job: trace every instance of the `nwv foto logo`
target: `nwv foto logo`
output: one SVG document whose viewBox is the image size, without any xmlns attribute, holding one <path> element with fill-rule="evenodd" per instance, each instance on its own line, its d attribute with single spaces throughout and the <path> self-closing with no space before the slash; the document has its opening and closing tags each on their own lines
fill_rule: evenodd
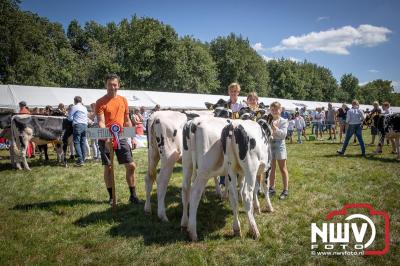
<svg viewBox="0 0 400 266">
<path fill-rule="evenodd" d="M 359 214 L 353 214 L 346 217 L 343 222 L 329 223 L 323 223 L 320 227 L 315 223 L 311 223 L 311 250 L 319 249 L 320 250 L 331 250 L 339 248 L 343 250 L 353 249 L 359 251 L 365 251 L 360 254 L 369 255 L 384 255 L 389 251 L 390 233 L 389 215 L 385 212 L 379 211 L 375 211 L 371 205 L 367 204 L 346 204 L 341 211 L 331 211 L 326 217 L 327 220 L 331 220 L 334 216 L 347 216 L 347 209 L 369 209 L 369 215 Z M 366 250 L 370 245 L 374 243 L 376 236 L 376 226 L 369 216 L 377 216 L 383 216 L 385 223 L 385 247 L 381 250 Z M 354 237 L 356 244 L 349 246 L 350 238 L 351 234 Z M 351 221 L 355 219 L 363 221 L 361 222 Z M 366 240 L 366 235 L 370 236 Z M 327 255 L 331 255 L 329 252 Z"/>
</svg>

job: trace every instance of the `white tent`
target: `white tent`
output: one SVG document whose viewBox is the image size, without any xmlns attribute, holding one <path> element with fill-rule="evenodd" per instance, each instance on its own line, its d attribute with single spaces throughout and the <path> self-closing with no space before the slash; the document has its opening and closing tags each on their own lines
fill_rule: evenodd
<svg viewBox="0 0 400 266">
<path fill-rule="evenodd" d="M 49 105 L 55 107 L 60 103 L 67 105 L 72 103 L 75 96 L 81 96 L 85 105 L 89 105 L 101 97 L 106 93 L 105 89 L 91 89 L 71 88 L 49 87 L 10 85 L 0 85 L 0 109 L 10 109 L 18 111 L 18 103 L 21 101 L 26 101 L 29 107 L 42 107 Z M 152 109 L 156 104 L 160 105 L 162 109 L 194 109 L 198 110 L 205 109 L 205 102 L 215 103 L 220 99 L 228 99 L 228 95 L 218 95 L 166 92 L 148 91 L 128 90 L 120 89 L 119 94 L 127 98 L 130 108 L 143 106 L 147 109 Z M 278 101 L 288 110 L 295 110 L 296 107 L 300 108 L 304 106 L 309 110 L 314 110 L 318 107 L 323 107 L 327 108 L 328 103 L 326 102 L 295 100 L 261 97 L 259 101 L 269 106 L 273 101 Z M 373 105 L 360 105 L 361 109 L 365 110 L 367 108 L 372 109 Z M 392 107 L 393 112 L 400 112 L 400 107 Z M 332 103 L 335 108 L 341 107 L 342 103 Z M 241 96 L 238 101 L 245 101 L 245 97 Z"/>
</svg>

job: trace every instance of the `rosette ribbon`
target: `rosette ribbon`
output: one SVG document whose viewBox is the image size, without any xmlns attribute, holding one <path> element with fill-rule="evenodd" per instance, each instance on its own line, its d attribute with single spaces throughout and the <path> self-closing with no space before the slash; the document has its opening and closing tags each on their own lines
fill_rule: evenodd
<svg viewBox="0 0 400 266">
<path fill-rule="evenodd" d="M 109 128 L 111 135 L 112 133 L 113 139 L 113 148 L 114 150 L 119 149 L 121 148 L 120 143 L 119 133 L 121 132 L 121 128 L 118 124 L 114 124 Z"/>
</svg>

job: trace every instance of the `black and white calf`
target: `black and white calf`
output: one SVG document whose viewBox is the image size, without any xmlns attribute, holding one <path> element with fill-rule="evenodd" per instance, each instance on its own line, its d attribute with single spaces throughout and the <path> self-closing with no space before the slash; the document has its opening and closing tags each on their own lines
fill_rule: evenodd
<svg viewBox="0 0 400 266">
<path fill-rule="evenodd" d="M 257 176 L 265 174 L 265 179 L 263 183 L 266 194 L 266 207 L 267 211 L 273 211 L 268 192 L 268 179 L 271 162 L 270 140 L 271 134 L 271 130 L 269 124 L 264 120 L 260 120 L 258 123 L 250 120 L 232 120 L 227 124 L 226 120 L 220 138 L 220 143 L 224 156 L 223 163 L 219 171 L 228 174 L 227 182 L 229 187 L 229 196 L 234 215 L 233 229 L 235 234 L 240 234 L 240 225 L 238 217 L 238 196 L 236 192 L 237 184 L 237 176 L 244 176 L 242 194 L 245 204 L 246 211 L 250 225 L 251 231 L 254 237 L 258 238 L 260 234 L 254 219 L 253 211 L 253 199 L 255 199 Z M 217 174 L 216 172 L 211 173 L 199 168 L 191 190 L 188 228 L 189 236 L 193 242 L 197 240 L 196 219 L 197 211 L 201 195 L 210 176 Z M 219 158 L 213 157 L 214 161 Z"/>
<path fill-rule="evenodd" d="M 377 120 L 376 118 L 376 127 L 378 130 L 380 137 L 380 139 L 378 143 L 377 151 L 380 152 L 382 151 L 382 146 L 384 142 L 385 137 L 393 140 L 395 144 L 395 148 L 397 155 L 397 159 L 400 160 L 400 113 L 392 113 L 394 114 L 380 115 L 379 116 Z"/>
<path fill-rule="evenodd" d="M 147 125 L 148 143 L 148 170 L 145 179 L 146 200 L 144 208 L 145 212 L 150 213 L 151 211 L 151 193 L 154 181 L 157 181 L 157 191 L 158 217 L 164 221 L 168 221 L 165 206 L 165 197 L 168 185 L 175 163 L 182 160 L 183 144 L 183 140 L 182 136 L 183 128 L 186 122 L 193 117 L 204 116 L 212 116 L 212 113 L 208 111 L 188 111 L 184 113 L 176 111 L 158 111 L 153 114 L 148 121 Z M 157 176 L 157 166 L 160 161 L 160 170 Z"/>
<path fill-rule="evenodd" d="M 51 142 L 56 143 L 56 148 L 57 156 L 61 161 L 62 153 L 61 144 L 65 130 L 64 125 L 67 118 L 63 117 L 50 116 L 32 115 L 21 114 L 13 116 L 11 121 L 12 143 L 12 149 L 14 149 L 15 155 L 16 167 L 21 170 L 21 162 L 25 169 L 30 170 L 29 166 L 26 159 L 26 151 L 28 147 L 29 141 L 32 141 L 39 145 L 47 144 Z"/>
</svg>

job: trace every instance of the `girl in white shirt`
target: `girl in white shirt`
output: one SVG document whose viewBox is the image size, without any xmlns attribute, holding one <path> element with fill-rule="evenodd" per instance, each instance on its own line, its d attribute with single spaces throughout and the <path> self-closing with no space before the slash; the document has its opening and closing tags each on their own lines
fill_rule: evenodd
<svg viewBox="0 0 400 266">
<path fill-rule="evenodd" d="M 272 155 L 270 179 L 270 185 L 269 192 L 272 197 L 275 193 L 275 187 L 274 189 L 275 181 L 275 174 L 277 161 L 281 173 L 284 187 L 282 192 L 280 195 L 280 199 L 285 199 L 288 195 L 288 186 L 289 176 L 286 163 L 287 157 L 286 147 L 285 142 L 286 134 L 287 136 L 288 121 L 280 116 L 281 112 L 281 104 L 278 102 L 274 102 L 270 105 L 272 117 L 273 115 L 272 128 L 271 155 Z"/>
</svg>

